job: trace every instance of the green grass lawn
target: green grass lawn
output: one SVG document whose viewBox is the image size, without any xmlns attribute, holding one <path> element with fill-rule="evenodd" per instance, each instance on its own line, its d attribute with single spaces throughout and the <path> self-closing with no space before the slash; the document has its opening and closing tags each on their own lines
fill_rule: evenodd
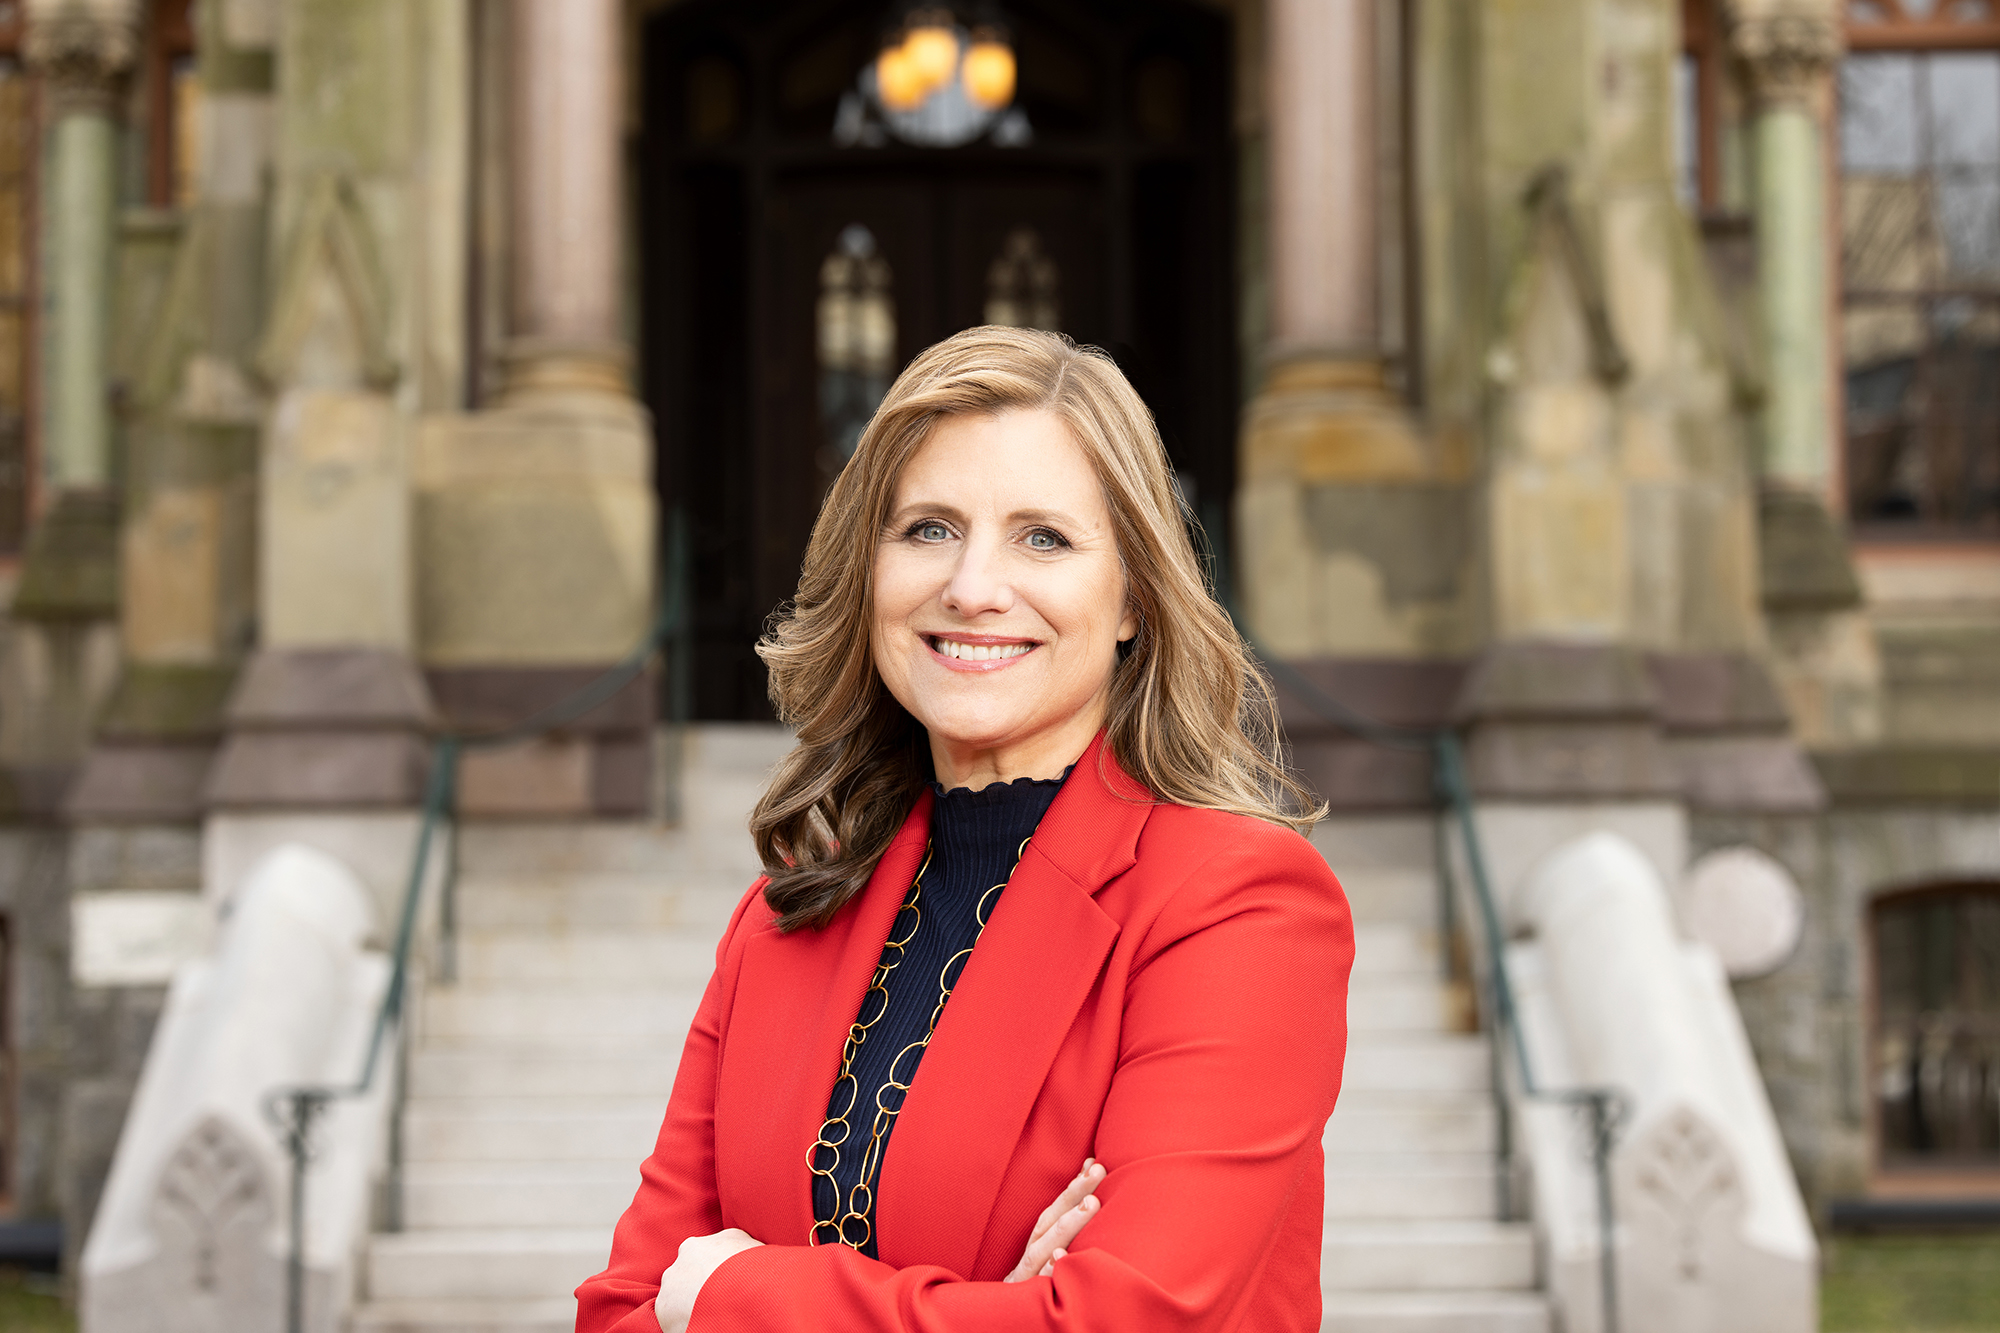
<svg viewBox="0 0 2000 1333">
<path fill-rule="evenodd" d="M 47 1275 L 27 1274 L 11 1269 L 0 1269 L 0 1333 L 75 1333 L 76 1324 L 73 1316 L 63 1308 L 56 1294 L 55 1280 Z"/>
<path fill-rule="evenodd" d="M 1845 1236 L 1823 1241 L 1822 1326 L 1824 1333 L 2000 1333 L 2000 1235 L 1970 1236 Z M 75 1319 L 61 1307 L 51 1278 L 0 1268 L 0 1333 L 75 1333 Z"/>
<path fill-rule="evenodd" d="M 2000 1330 L 2000 1234 L 1960 1236 L 1838 1236 L 1824 1239 L 1821 1326 L 1825 1333 L 1993 1333 Z"/>
</svg>

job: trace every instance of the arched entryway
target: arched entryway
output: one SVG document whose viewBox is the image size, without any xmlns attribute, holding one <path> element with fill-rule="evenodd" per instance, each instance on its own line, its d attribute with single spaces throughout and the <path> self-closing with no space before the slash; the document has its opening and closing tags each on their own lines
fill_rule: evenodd
<svg viewBox="0 0 2000 1333">
<path fill-rule="evenodd" d="M 657 417 L 663 502 L 689 518 L 694 612 L 692 714 L 712 719 L 768 717 L 762 668 L 750 649 L 769 613 L 790 594 L 817 503 L 887 381 L 918 350 L 955 330 L 987 321 L 1051 327 L 1113 351 L 1154 407 L 1184 487 L 1204 513 L 1225 513 L 1234 475 L 1235 374 L 1228 17 L 1182 1 L 1040 0 L 959 8 L 961 24 L 1001 23 L 1018 60 L 1012 105 L 964 143 L 914 142 L 872 101 L 862 76 L 908 8 L 830 0 L 697 0 L 656 14 L 644 33 L 645 129 L 639 173 L 643 285 L 642 388 Z"/>
</svg>

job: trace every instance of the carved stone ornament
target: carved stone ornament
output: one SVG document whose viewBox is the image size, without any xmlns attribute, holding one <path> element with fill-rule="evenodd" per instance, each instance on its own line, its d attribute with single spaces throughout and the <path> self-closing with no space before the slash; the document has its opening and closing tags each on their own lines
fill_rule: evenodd
<svg viewBox="0 0 2000 1333">
<path fill-rule="evenodd" d="M 228 1265 L 224 1251 L 237 1231 L 246 1229 L 253 1240 L 259 1238 L 272 1212 L 257 1158 L 228 1125 L 215 1117 L 206 1118 L 190 1133 L 167 1163 L 161 1177 L 153 1209 L 154 1226 L 176 1234 L 168 1248 L 185 1253 L 189 1262 L 188 1283 L 193 1292 L 213 1296 L 222 1286 Z"/>
<path fill-rule="evenodd" d="M 1704 1236 L 1710 1227 L 1741 1214 L 1744 1204 L 1744 1190 L 1727 1147 L 1703 1118 L 1681 1106 L 1630 1148 L 1633 1157 L 1632 1172 L 1640 1202 L 1658 1210 L 1674 1255 L 1674 1272 L 1681 1282 L 1694 1283 L 1704 1280 Z"/>
<path fill-rule="evenodd" d="M 137 61 L 139 49 L 138 7 L 130 0 L 27 0 L 23 53 L 28 64 L 46 76 L 59 107 L 84 103 L 108 109 Z"/>
<path fill-rule="evenodd" d="M 1733 52 L 1747 66 L 1758 100 L 1767 106 L 1808 104 L 1840 59 L 1844 44 L 1838 15 L 1817 5 L 1744 5 L 1734 8 L 1731 33 Z"/>
</svg>

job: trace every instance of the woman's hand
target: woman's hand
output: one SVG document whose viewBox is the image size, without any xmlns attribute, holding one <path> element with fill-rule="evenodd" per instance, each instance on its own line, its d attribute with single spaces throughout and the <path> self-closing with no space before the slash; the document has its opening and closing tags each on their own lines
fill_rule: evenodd
<svg viewBox="0 0 2000 1333">
<path fill-rule="evenodd" d="M 1055 1263 L 1067 1253 L 1066 1249 L 1101 1206 L 1094 1196 L 1095 1187 L 1105 1178 L 1106 1169 L 1092 1159 L 1086 1159 L 1083 1169 L 1039 1216 L 1021 1260 L 1004 1280 L 1008 1282 L 1022 1281 L 1031 1277 L 1052 1275 Z"/>
<path fill-rule="evenodd" d="M 683 1242 L 673 1265 L 663 1272 L 655 1305 L 656 1317 L 663 1333 L 684 1333 L 701 1288 L 718 1266 L 736 1254 L 763 1244 L 741 1230 L 733 1228 L 706 1236 L 692 1237 Z"/>
</svg>

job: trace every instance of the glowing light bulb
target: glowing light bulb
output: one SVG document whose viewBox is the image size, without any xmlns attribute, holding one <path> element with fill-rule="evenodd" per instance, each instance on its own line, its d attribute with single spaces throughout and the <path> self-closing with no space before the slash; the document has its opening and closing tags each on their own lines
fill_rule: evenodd
<svg viewBox="0 0 2000 1333">
<path fill-rule="evenodd" d="M 976 106 L 985 111 L 998 111 L 1012 102 L 1015 93 L 1017 72 L 1014 52 L 1003 42 L 992 39 L 980 39 L 971 43 L 964 57 L 961 76 L 967 97 Z"/>
<path fill-rule="evenodd" d="M 960 52 L 957 38 L 950 27 L 934 22 L 926 22 L 910 29 L 901 48 L 922 83 L 922 95 L 926 96 L 949 83 L 957 72 Z"/>
<path fill-rule="evenodd" d="M 899 46 L 886 49 L 879 56 L 875 67 L 877 94 L 885 109 L 896 112 L 912 111 L 923 102 L 929 91 L 909 57 L 905 47 Z"/>
</svg>

